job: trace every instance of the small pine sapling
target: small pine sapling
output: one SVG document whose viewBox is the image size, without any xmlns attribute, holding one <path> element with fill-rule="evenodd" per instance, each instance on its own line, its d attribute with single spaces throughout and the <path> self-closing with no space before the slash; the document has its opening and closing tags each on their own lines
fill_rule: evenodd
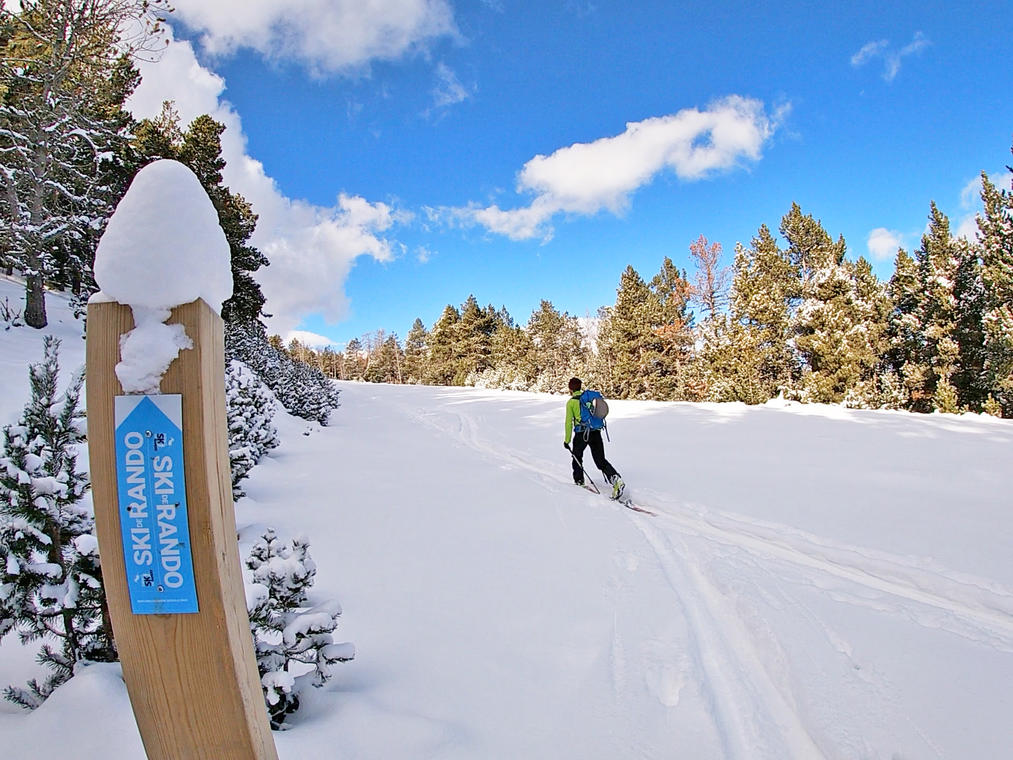
<svg viewBox="0 0 1013 760">
<path fill-rule="evenodd" d="M 336 664 L 354 659 L 355 649 L 351 643 L 335 643 L 332 635 L 341 613 L 340 605 L 334 602 L 308 607 L 307 591 L 314 581 L 316 567 L 309 554 L 309 542 L 304 538 L 295 538 L 286 543 L 280 541 L 273 530 L 268 529 L 253 546 L 247 559 L 245 576 L 247 601 L 259 673 L 272 728 L 279 730 L 287 728 L 286 718 L 298 709 L 307 684 L 320 688 L 332 677 Z"/>
<path fill-rule="evenodd" d="M 32 679 L 27 688 L 7 687 L 4 697 L 30 710 L 38 706 L 60 685 L 72 677 L 75 664 L 83 660 L 113 660 L 115 654 L 98 557 L 93 515 L 85 500 L 89 483 L 76 466 L 77 447 L 84 439 L 82 413 L 77 409 L 83 376 L 77 373 L 62 397 L 58 398 L 58 341 L 48 336 L 44 344 L 44 362 L 30 366 L 32 397 L 18 425 L 6 426 L 0 465 L 0 639 L 15 630 L 23 644 L 43 642 L 37 660 L 53 672 L 42 683 Z"/>
<path fill-rule="evenodd" d="M 276 405 L 272 394 L 247 365 L 237 360 L 231 360 L 226 370 L 226 402 L 233 498 L 238 499 L 245 494 L 238 484 L 247 477 L 251 469 L 258 463 L 265 453 L 279 445 L 278 433 L 273 423 Z"/>
</svg>

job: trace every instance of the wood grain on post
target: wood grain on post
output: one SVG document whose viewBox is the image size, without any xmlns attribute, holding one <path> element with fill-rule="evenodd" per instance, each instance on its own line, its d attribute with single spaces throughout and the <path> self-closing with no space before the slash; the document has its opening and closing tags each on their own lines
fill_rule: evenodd
<svg viewBox="0 0 1013 760">
<path fill-rule="evenodd" d="M 88 307 L 87 338 L 87 412 L 91 477 L 103 577 L 124 677 L 147 756 L 151 760 L 273 760 L 277 758 L 255 660 L 242 579 L 233 509 L 224 386 L 224 347 L 222 319 L 200 299 L 173 309 L 169 322 L 182 324 L 195 347 L 181 352 L 162 379 L 161 392 L 182 394 L 184 470 L 193 566 L 200 612 L 192 614 L 132 614 L 126 577 L 116 479 L 114 397 L 123 393 L 113 369 L 119 360 L 119 336 L 135 327 L 130 307 L 116 303 L 94 303 Z"/>
</svg>

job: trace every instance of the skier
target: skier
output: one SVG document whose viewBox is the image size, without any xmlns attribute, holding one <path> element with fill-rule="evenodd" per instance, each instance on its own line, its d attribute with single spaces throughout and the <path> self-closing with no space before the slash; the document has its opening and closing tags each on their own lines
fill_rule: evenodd
<svg viewBox="0 0 1013 760">
<path fill-rule="evenodd" d="M 584 486 L 584 475 L 582 459 L 585 448 L 590 448 L 594 462 L 612 486 L 611 498 L 618 499 L 624 493 L 625 485 L 619 474 L 605 457 L 604 444 L 600 430 L 581 425 L 580 397 L 582 392 L 582 381 L 575 377 L 570 379 L 568 386 L 571 396 L 566 405 L 565 412 L 565 428 L 564 447 L 571 452 L 573 480 L 578 485 Z M 574 441 L 571 449 L 571 437 Z"/>
</svg>

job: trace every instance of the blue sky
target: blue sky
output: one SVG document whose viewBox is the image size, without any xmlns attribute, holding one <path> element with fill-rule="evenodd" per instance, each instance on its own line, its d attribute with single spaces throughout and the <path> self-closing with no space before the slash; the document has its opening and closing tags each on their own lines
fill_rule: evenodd
<svg viewBox="0 0 1013 760">
<path fill-rule="evenodd" d="M 155 112 L 162 99 L 175 99 L 185 121 L 207 111 L 226 123 L 227 184 L 250 199 L 262 217 L 255 242 L 273 262 L 261 278 L 275 331 L 305 330 L 339 345 L 380 328 L 404 336 L 417 316 L 430 327 L 447 303 L 458 305 L 473 293 L 481 304 L 504 306 L 523 324 L 543 298 L 579 317 L 614 301 L 620 274 L 630 263 L 648 280 L 668 257 L 692 271 L 688 245 L 702 235 L 722 245 L 729 264 L 737 242 L 748 243 L 762 223 L 775 230 L 794 200 L 848 242 L 850 257 L 869 257 L 881 278 L 889 277 L 896 247 L 917 248 L 932 199 L 964 230 L 978 206 L 974 184 L 982 169 L 1002 182 L 1013 137 L 1013 25 L 1003 2 L 853 2 L 826 9 L 815 3 L 707 3 L 492 0 L 376 0 L 366 11 L 358 0 L 265 0 L 252 7 L 242 0 L 178 0 L 172 42 L 160 61 L 143 66 L 144 80 L 132 104 L 138 116 Z"/>
</svg>

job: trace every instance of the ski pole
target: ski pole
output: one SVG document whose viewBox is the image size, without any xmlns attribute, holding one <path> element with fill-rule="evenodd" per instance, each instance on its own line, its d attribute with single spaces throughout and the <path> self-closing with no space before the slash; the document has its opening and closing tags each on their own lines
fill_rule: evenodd
<svg viewBox="0 0 1013 760">
<path fill-rule="evenodd" d="M 590 483 L 593 488 L 595 493 L 599 494 L 601 493 L 596 484 L 590 477 L 580 461 L 569 447 L 568 445 L 566 449 L 570 452 L 571 456 L 580 468 L 586 481 Z"/>
</svg>

